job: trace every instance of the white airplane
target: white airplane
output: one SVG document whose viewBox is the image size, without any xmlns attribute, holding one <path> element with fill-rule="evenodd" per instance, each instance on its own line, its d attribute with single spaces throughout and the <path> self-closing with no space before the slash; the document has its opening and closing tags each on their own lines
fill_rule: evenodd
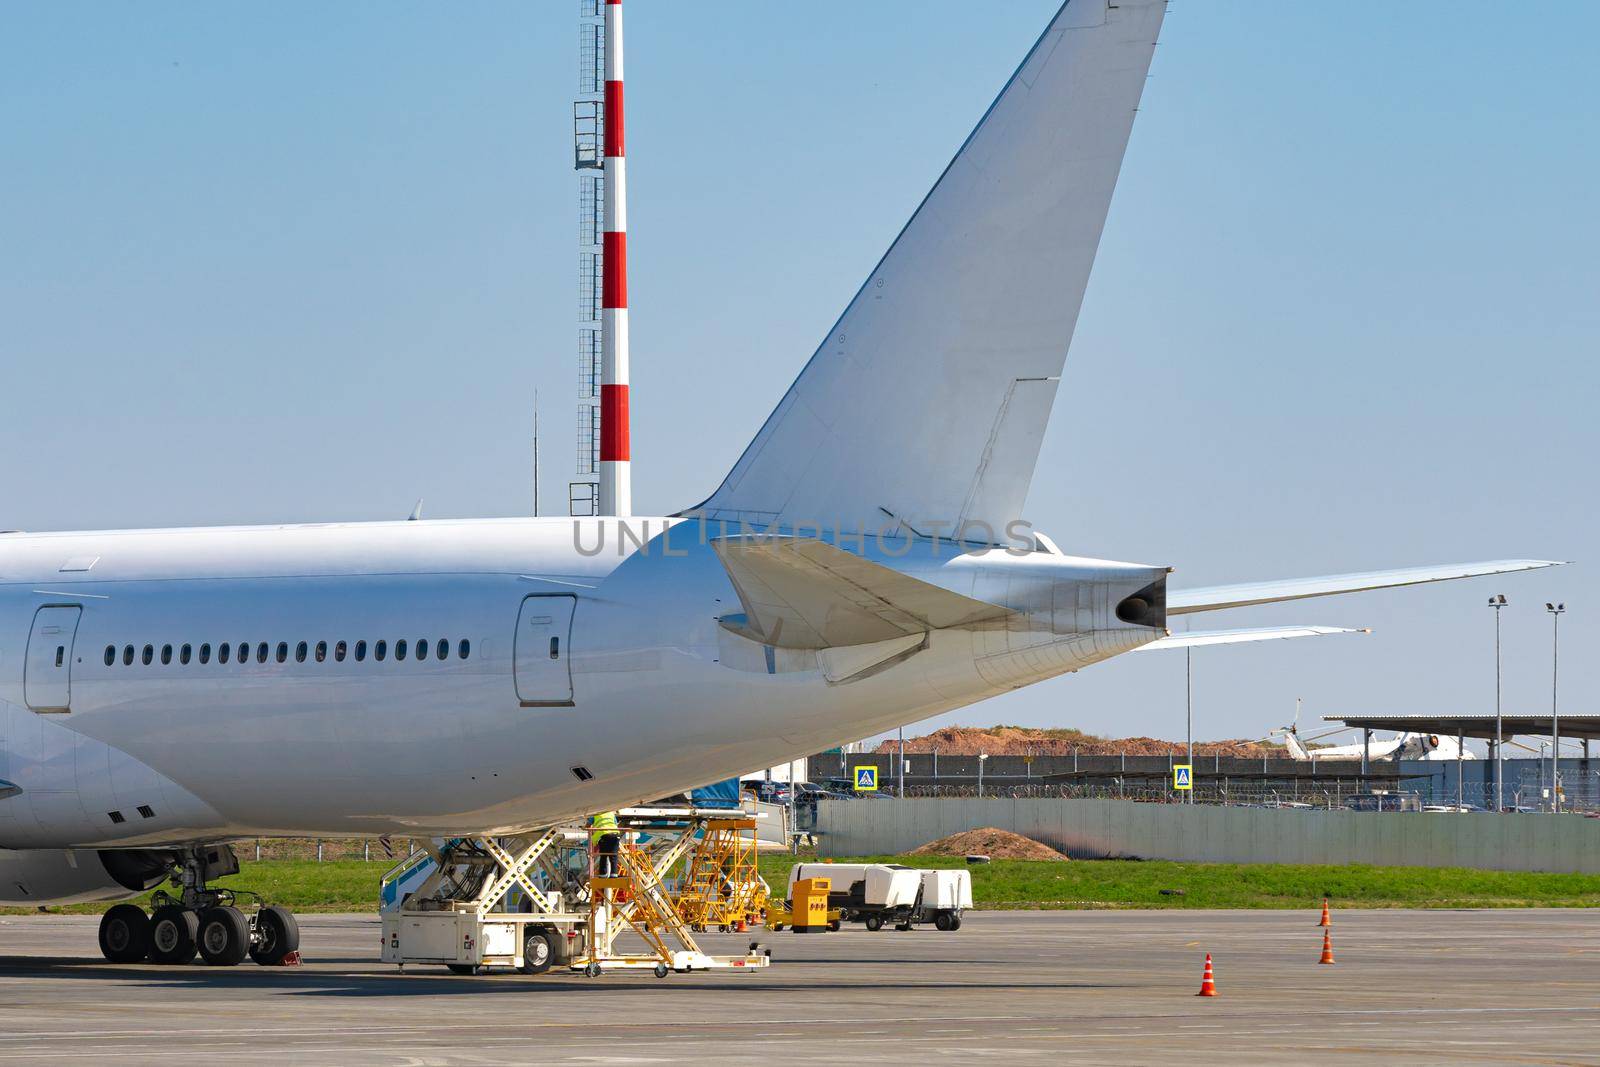
<svg viewBox="0 0 1600 1067">
<path fill-rule="evenodd" d="M 292 915 L 273 907 L 247 917 L 210 881 L 236 865 L 227 843 L 256 836 L 505 835 L 672 793 L 938 714 L 1144 647 L 1247 640 L 1239 632 L 1168 634 L 1169 616 L 1539 567 L 1544 561 L 1517 560 L 1169 591 L 1167 567 L 1071 557 L 1019 518 L 1165 8 L 1165 0 L 1071 0 L 1060 10 L 724 481 L 703 504 L 668 517 L 391 522 L 0 535 L 0 902 L 36 904 L 124 898 L 173 876 L 181 887 L 150 917 L 130 904 L 110 909 L 100 929 L 108 959 L 213 963 L 279 960 L 295 943 Z"/>
<path fill-rule="evenodd" d="M 1372 762 L 1402 760 L 1439 761 L 1474 760 L 1479 757 L 1460 747 L 1455 739 L 1436 734 L 1398 733 L 1390 739 L 1373 738 L 1366 750 L 1367 758 Z M 1292 758 L 1298 760 L 1361 759 L 1365 748 L 1361 743 L 1308 749 L 1293 727 L 1287 727 L 1274 732 L 1274 736 L 1282 736 Z"/>
</svg>

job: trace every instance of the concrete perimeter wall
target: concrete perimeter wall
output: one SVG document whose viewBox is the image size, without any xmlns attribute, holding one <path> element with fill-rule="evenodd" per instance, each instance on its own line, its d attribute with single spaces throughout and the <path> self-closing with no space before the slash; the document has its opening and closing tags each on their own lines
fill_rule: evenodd
<svg viewBox="0 0 1600 1067">
<path fill-rule="evenodd" d="M 819 853 L 832 857 L 900 854 L 941 837 L 964 830 L 993 826 L 1043 841 L 1075 858 L 1133 858 L 1204 862 L 1339 864 L 1347 863 L 1533 871 L 1600 873 L 1600 819 L 1532 814 L 1381 813 L 1145 803 L 1086 799 L 919 798 L 889 801 L 871 800 L 822 801 L 818 806 Z"/>
</svg>

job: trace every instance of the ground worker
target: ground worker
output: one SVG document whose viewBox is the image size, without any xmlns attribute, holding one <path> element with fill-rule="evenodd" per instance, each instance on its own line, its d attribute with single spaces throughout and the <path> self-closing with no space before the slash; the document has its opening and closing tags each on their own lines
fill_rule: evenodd
<svg viewBox="0 0 1600 1067">
<path fill-rule="evenodd" d="M 597 877 L 618 877 L 618 855 L 620 843 L 617 816 L 614 811 L 603 811 L 592 816 L 590 822 L 591 847 L 596 857 L 595 871 Z"/>
</svg>

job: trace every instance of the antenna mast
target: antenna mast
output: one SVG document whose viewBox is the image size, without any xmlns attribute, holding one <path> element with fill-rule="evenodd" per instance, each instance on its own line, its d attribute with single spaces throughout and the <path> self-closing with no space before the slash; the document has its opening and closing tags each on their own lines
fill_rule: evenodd
<svg viewBox="0 0 1600 1067">
<path fill-rule="evenodd" d="M 572 515 L 627 515 L 632 511 L 629 418 L 629 368 L 626 257 L 626 194 L 623 101 L 622 23 L 621 0 L 579 0 L 579 97 L 574 104 L 575 166 L 579 171 L 580 275 L 578 479 L 569 485 L 569 509 Z"/>
</svg>

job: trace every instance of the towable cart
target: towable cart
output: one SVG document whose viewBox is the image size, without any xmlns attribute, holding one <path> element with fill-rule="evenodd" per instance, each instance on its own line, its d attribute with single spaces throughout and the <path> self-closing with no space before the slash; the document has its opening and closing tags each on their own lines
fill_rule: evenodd
<svg viewBox="0 0 1600 1067">
<path fill-rule="evenodd" d="M 959 930 L 962 912 L 972 907 L 970 872 L 963 869 L 915 869 L 896 864 L 800 863 L 790 869 L 790 898 L 798 880 L 830 878 L 829 908 L 836 908 L 843 922 L 861 921 L 870 932 L 891 924 L 898 930 L 910 930 L 914 924 L 931 924 L 941 931 Z"/>
</svg>

